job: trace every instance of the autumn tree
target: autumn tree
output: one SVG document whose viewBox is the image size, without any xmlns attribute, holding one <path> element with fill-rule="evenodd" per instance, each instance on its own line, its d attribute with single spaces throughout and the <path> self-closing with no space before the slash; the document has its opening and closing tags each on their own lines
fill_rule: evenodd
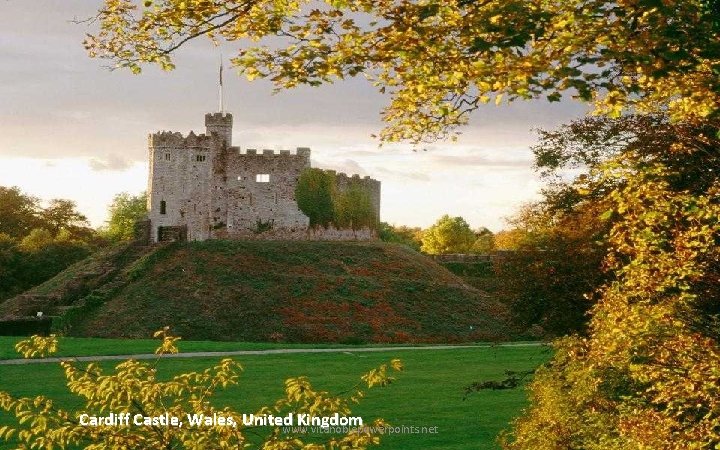
<svg viewBox="0 0 720 450">
<path fill-rule="evenodd" d="M 532 330 L 533 334 L 546 338 L 584 331 L 588 320 L 586 313 L 592 307 L 595 292 L 608 277 L 603 268 L 603 258 L 607 249 L 606 235 L 609 224 L 601 218 L 609 206 L 601 202 L 583 203 L 568 211 L 559 212 L 553 210 L 553 205 L 546 200 L 524 206 L 510 221 L 514 227 L 513 232 L 522 236 L 494 266 L 498 284 L 495 294 L 508 307 L 514 326 L 521 332 Z M 507 239 L 499 244 L 506 249 L 511 245 Z"/>
<path fill-rule="evenodd" d="M 495 244 L 494 233 L 487 228 L 482 227 L 474 231 L 475 237 L 475 241 L 469 251 L 472 253 L 484 254 L 488 254 L 494 250 L 495 250 Z"/>
<path fill-rule="evenodd" d="M 585 314 L 596 298 L 596 290 L 613 275 L 607 269 L 603 259 L 608 247 L 609 231 L 622 215 L 612 213 L 610 193 L 626 181 L 621 177 L 608 177 L 602 168 L 618 158 L 633 156 L 638 161 L 659 163 L 683 175 L 672 180 L 675 189 L 688 189 L 698 194 L 704 192 L 713 178 L 713 166 L 718 159 L 708 152 L 712 146 L 692 157 L 672 151 L 692 136 L 712 135 L 714 131 L 685 124 L 672 123 L 663 115 L 631 115 L 616 119 L 601 117 L 587 117 L 548 131 L 541 130 L 539 142 L 533 147 L 536 167 L 546 182 L 542 201 L 522 208 L 510 221 L 513 231 L 503 233 L 501 245 L 518 251 L 508 254 L 497 270 L 503 281 L 500 295 L 512 305 L 511 310 L 519 326 L 539 325 L 552 334 L 564 334 L 571 331 L 582 331 L 587 321 Z M 707 305 L 718 294 L 706 290 L 702 304 Z M 514 244 L 507 238 L 515 234 Z"/>
<path fill-rule="evenodd" d="M 271 79 L 279 89 L 305 84 L 315 85 L 361 74 L 392 98 L 382 115 L 388 125 L 380 136 L 387 140 L 409 139 L 416 141 L 446 136 L 448 131 L 467 122 L 469 114 L 484 103 L 543 98 L 556 102 L 564 95 L 595 103 L 597 111 L 617 116 L 627 109 L 654 110 L 664 104 L 672 117 L 697 120 L 714 115 L 720 103 L 720 64 L 717 59 L 720 49 L 715 14 L 718 2 L 711 0 L 659 1 L 637 0 L 620 1 L 580 0 L 549 2 L 542 0 L 499 0 L 477 1 L 455 0 L 327 0 L 316 2 L 308 0 L 156 0 L 152 1 L 106 0 L 96 19 L 100 29 L 84 41 L 91 56 L 110 59 L 116 65 L 139 73 L 143 64 L 152 63 L 171 70 L 173 52 L 196 37 L 207 36 L 214 40 L 259 42 L 241 48 L 232 62 L 250 79 L 262 77 Z"/>
<path fill-rule="evenodd" d="M 494 234 L 494 245 L 496 250 L 520 250 L 529 246 L 532 245 L 532 240 L 526 231 L 516 228 L 504 229 Z"/>
<path fill-rule="evenodd" d="M 717 127 L 696 128 L 664 123 L 665 132 L 657 130 L 659 136 L 673 139 L 669 142 L 655 141 L 655 157 L 643 152 L 643 148 L 631 145 L 621 154 L 600 165 L 579 191 L 589 193 L 604 192 L 610 206 L 603 215 L 613 222 L 608 238 L 609 254 L 605 261 L 615 275 L 598 291 L 598 302 L 592 307 L 588 338 L 572 337 L 556 342 L 556 355 L 551 364 L 539 371 L 531 386 L 532 407 L 517 421 L 513 432 L 506 436 L 505 447 L 509 449 L 603 448 L 616 449 L 680 449 L 708 447 L 718 442 L 714 430 L 720 423 L 720 406 L 714 393 L 719 382 L 720 352 L 717 333 L 719 256 L 717 243 L 720 239 L 720 209 L 717 174 L 720 169 L 720 142 L 714 137 Z"/>
<path fill-rule="evenodd" d="M 446 214 L 439 218 L 437 222 L 424 231 L 421 238 L 422 244 L 421 250 L 426 253 L 431 254 L 440 254 L 465 253 L 469 252 L 476 240 L 475 234 L 465 220 L 461 217 L 452 217 Z"/>
</svg>

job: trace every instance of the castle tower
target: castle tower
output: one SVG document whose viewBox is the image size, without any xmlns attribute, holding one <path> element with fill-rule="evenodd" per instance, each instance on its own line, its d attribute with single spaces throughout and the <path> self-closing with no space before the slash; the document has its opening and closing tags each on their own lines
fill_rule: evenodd
<svg viewBox="0 0 720 450">
<path fill-rule="evenodd" d="M 209 113 L 205 115 L 205 119 L 206 133 L 208 136 L 215 132 L 219 136 L 221 140 L 224 140 L 226 146 L 228 147 L 232 146 L 232 126 L 233 118 L 231 113 L 226 113 L 220 112 L 218 113 Z"/>
</svg>

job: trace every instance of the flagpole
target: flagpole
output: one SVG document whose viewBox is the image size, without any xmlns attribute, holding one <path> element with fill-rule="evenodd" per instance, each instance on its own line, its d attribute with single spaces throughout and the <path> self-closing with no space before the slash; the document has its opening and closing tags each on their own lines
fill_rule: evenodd
<svg viewBox="0 0 720 450">
<path fill-rule="evenodd" d="M 223 99 L 224 95 L 223 88 L 223 64 L 222 53 L 220 53 L 219 84 L 219 109 L 220 113 L 224 114 L 224 103 Z"/>
</svg>

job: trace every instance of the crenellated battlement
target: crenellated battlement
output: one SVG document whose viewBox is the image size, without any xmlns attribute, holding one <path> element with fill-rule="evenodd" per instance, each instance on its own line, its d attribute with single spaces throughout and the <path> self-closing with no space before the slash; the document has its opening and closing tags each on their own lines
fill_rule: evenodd
<svg viewBox="0 0 720 450">
<path fill-rule="evenodd" d="M 216 134 L 221 141 L 224 141 L 227 146 L 232 146 L 232 136 L 233 116 L 229 113 L 209 113 L 205 115 L 206 134 L 209 135 Z"/>
<path fill-rule="evenodd" d="M 206 125 L 216 123 L 220 123 L 232 125 L 233 117 L 231 113 L 223 112 L 225 113 L 218 112 L 216 113 L 209 113 L 205 114 L 205 121 Z"/>
<path fill-rule="evenodd" d="M 160 147 L 181 148 L 186 147 L 190 148 L 195 147 L 207 147 L 212 145 L 216 140 L 216 136 L 201 134 L 196 134 L 192 131 L 185 136 L 178 132 L 162 131 L 160 132 L 153 133 L 148 136 L 148 143 L 149 147 L 154 148 Z"/>
<path fill-rule="evenodd" d="M 341 184 L 349 184 L 350 182 L 354 182 L 366 185 L 372 185 L 376 183 L 378 184 L 381 182 L 368 176 L 361 177 L 360 175 L 356 174 L 349 175 L 345 173 L 339 172 L 332 170 L 327 170 L 327 172 L 334 174 L 338 183 Z"/>
<path fill-rule="evenodd" d="M 292 157 L 309 158 L 311 152 L 309 148 L 303 147 L 298 147 L 294 153 L 290 150 L 279 150 L 277 151 L 269 149 L 257 150 L 259 149 L 247 149 L 239 151 L 239 157 L 246 157 L 248 156 L 253 157 Z"/>
</svg>

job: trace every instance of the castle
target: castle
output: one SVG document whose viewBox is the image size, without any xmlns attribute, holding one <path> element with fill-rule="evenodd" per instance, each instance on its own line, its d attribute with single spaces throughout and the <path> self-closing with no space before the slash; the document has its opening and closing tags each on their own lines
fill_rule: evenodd
<svg viewBox="0 0 720 450">
<path fill-rule="evenodd" d="M 301 172 L 311 167 L 309 148 L 299 147 L 296 152 L 244 149 L 232 145 L 233 118 L 231 113 L 212 113 L 205 115 L 206 134 L 196 134 L 191 131 L 186 137 L 177 132 L 160 132 L 149 135 L 148 215 L 150 231 L 150 239 L 154 242 L 172 240 L 203 240 L 215 238 L 323 239 L 372 239 L 375 233 L 371 230 L 310 229 L 309 219 L 299 208 L 295 198 L 295 192 Z M 347 189 L 351 184 L 360 185 L 368 192 L 372 206 L 378 219 L 380 210 L 380 182 L 369 177 L 349 176 L 339 173 L 336 177 L 338 190 Z"/>
</svg>

